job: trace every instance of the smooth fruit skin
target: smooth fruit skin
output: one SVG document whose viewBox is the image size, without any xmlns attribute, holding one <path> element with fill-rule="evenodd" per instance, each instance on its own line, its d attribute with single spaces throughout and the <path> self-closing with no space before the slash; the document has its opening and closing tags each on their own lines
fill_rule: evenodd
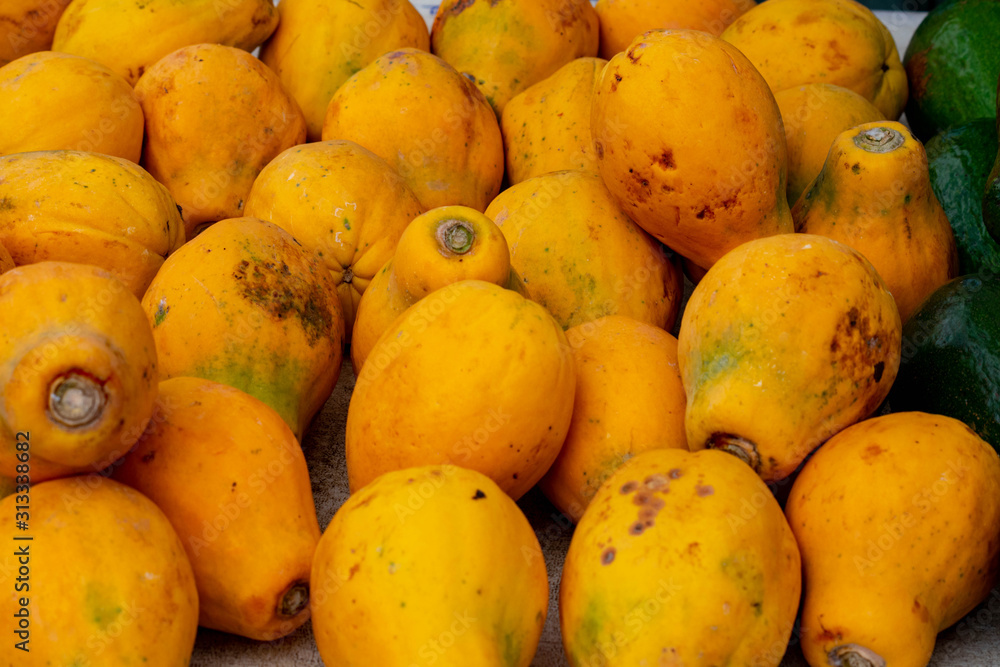
<svg viewBox="0 0 1000 667">
<path fill-rule="evenodd" d="M 923 145 L 900 123 L 881 121 L 859 125 L 842 133 L 834 140 L 823 169 L 791 210 L 798 232 L 827 236 L 852 247 L 870 260 L 893 296 L 903 323 L 932 292 L 958 274 L 958 255 L 951 225 L 930 184 L 927 157 Z"/>
<path fill-rule="evenodd" d="M 921 306 L 903 328 L 903 350 L 900 370 L 889 397 L 889 404 L 894 411 L 924 411 L 959 419 L 1000 452 L 1000 350 L 1000 273 L 984 272 L 979 275 L 964 276 L 949 282 L 934 292 Z"/>
<path fill-rule="evenodd" d="M 598 175 L 582 171 L 564 171 L 535 177 L 510 187 L 493 200 L 485 212 L 502 231 L 510 250 L 511 264 L 530 298 L 546 307 L 564 329 L 608 315 L 626 315 L 668 330 L 673 328 L 683 294 L 683 279 L 677 266 L 657 242 L 632 221 L 611 195 Z"/>
<path fill-rule="evenodd" d="M 400 48 L 416 48 L 429 52 L 430 46 L 428 28 L 424 18 L 408 0 L 282 0 L 278 6 L 280 18 L 277 28 L 260 50 L 260 59 L 277 74 L 284 87 L 297 101 L 307 120 L 309 142 L 319 141 L 327 107 L 336 90 L 351 76 L 385 52 Z"/>
<path fill-rule="evenodd" d="M 995 583 L 1000 549 L 1000 457 L 982 440 L 958 420 L 926 413 L 908 412 L 879 417 L 851 426 L 829 440 L 805 465 L 793 485 L 785 512 L 801 549 L 805 577 L 801 640 L 804 655 L 812 667 L 846 664 L 923 667 L 929 663 L 937 633 L 959 620 L 987 596 Z M 833 657 L 847 645 L 862 646 L 884 660 L 847 663 Z"/>
<path fill-rule="evenodd" d="M 101 268 L 62 262 L 43 262 L 11 269 L 0 277 L 0 375 L 0 474 L 14 476 L 18 464 L 15 435 L 19 432 L 30 432 L 30 478 L 32 483 L 77 473 L 100 471 L 128 451 L 146 426 L 153 412 L 159 373 L 154 340 L 138 299 L 120 282 Z"/>
<path fill-rule="evenodd" d="M 600 57 L 608 59 L 627 49 L 635 37 L 649 30 L 660 29 L 694 29 L 718 36 L 739 16 L 756 5 L 755 0 L 598 0 L 594 7 L 600 19 Z"/>
<path fill-rule="evenodd" d="M 350 335 L 361 298 L 375 275 L 393 255 L 399 239 L 409 223 L 424 211 L 419 201 L 397 172 L 381 158 L 357 144 L 347 141 L 329 141 L 300 145 L 287 149 L 264 167 L 253 183 L 244 208 L 246 215 L 269 221 L 288 231 L 301 243 L 318 254 L 332 274 L 345 318 L 346 330 Z"/>
<path fill-rule="evenodd" d="M 599 35 L 597 14 L 588 0 L 444 0 L 438 7 L 431 30 L 431 46 L 433 52 L 472 80 L 483 93 L 499 118 L 510 98 L 554 73 L 562 66 L 577 58 L 597 56 Z"/>
<path fill-rule="evenodd" d="M 869 101 L 849 89 L 824 83 L 813 83 L 794 87 L 775 93 L 775 99 L 778 105 L 784 125 L 788 154 L 788 201 L 793 206 L 807 186 L 821 173 L 832 143 L 840 133 L 864 123 L 885 120 L 885 116 Z"/>
<path fill-rule="evenodd" d="M 560 610 L 563 644 L 572 667 L 654 664 L 705 667 L 728 664 L 777 667 L 784 655 L 798 608 L 801 583 L 799 549 L 778 504 L 760 478 L 736 458 L 717 451 L 688 452 L 681 449 L 657 449 L 641 453 L 621 466 L 601 487 L 576 528 L 566 557 L 560 588 Z"/>
<path fill-rule="evenodd" d="M 651 448 L 687 448 L 684 426 L 685 396 L 677 361 L 677 340 L 662 329 L 625 316 L 612 315 L 573 327 L 566 332 L 576 368 L 576 388 L 571 425 L 558 457 L 540 483 L 541 489 L 557 508 L 574 521 L 578 521 L 603 482 L 630 458 Z"/>
<path fill-rule="evenodd" d="M 62 149 L 102 153 L 138 163 L 141 155 L 144 133 L 144 116 L 137 97 L 129 82 L 103 64 L 91 59 L 63 53 L 42 51 L 24 56 L 0 68 L 0 96 L 5 101 L 0 107 L 0 124 L 5 130 L 0 136 L 0 155 L 25 152 Z"/>
<path fill-rule="evenodd" d="M 807 83 L 822 82 L 851 89 L 872 102 L 890 120 L 898 119 L 906 104 L 908 92 L 907 78 L 892 35 L 883 23 L 865 6 L 853 0 L 769 0 L 746 12 L 729 26 L 720 36 L 745 54 L 775 92 Z"/>
<path fill-rule="evenodd" d="M 480 280 L 506 287 L 518 287 L 520 280 L 512 273 L 506 240 L 498 227 L 482 213 L 468 207 L 448 206 L 433 209 L 415 218 L 404 231 L 394 254 L 376 275 L 360 304 L 351 343 L 352 366 L 356 375 L 360 373 L 365 360 L 380 337 L 406 309 L 433 291 L 462 280 Z"/>
<path fill-rule="evenodd" d="M 595 91 L 592 113 L 592 131 L 601 177 L 621 208 L 646 231 L 699 266 L 707 268 L 729 250 L 747 240 L 793 231 L 785 193 L 786 149 L 781 117 L 772 93 L 754 67 L 734 46 L 705 33 L 689 30 L 658 30 L 636 37 L 627 51 L 611 58 Z"/>
<path fill-rule="evenodd" d="M 148 68 L 167 55 L 182 47 L 197 44 L 213 44 L 231 46 L 251 52 L 267 39 L 279 24 L 278 10 L 270 0 L 144 0 L 74 0 L 62 15 L 57 25 L 52 50 L 84 56 L 103 63 L 134 85 Z"/>
<path fill-rule="evenodd" d="M 9 250 L 18 265 L 47 261 L 65 261 L 99 266 L 116 276 L 140 299 L 168 255 L 178 249 L 185 241 L 184 225 L 176 204 L 167 190 L 146 171 L 131 161 L 97 153 L 57 150 L 15 154 L 0 157 L 0 240 Z"/>
<path fill-rule="evenodd" d="M 187 237 L 192 238 L 203 226 L 223 219 L 243 216 L 245 203 L 255 180 L 265 165 L 285 150 L 306 141 L 305 120 L 297 104 L 283 89 L 276 75 L 259 60 L 241 49 L 215 44 L 197 44 L 179 49 L 162 58 L 141 77 L 135 88 L 146 118 L 146 141 L 143 154 L 143 166 L 158 180 L 165 185 L 182 209 Z"/>
<path fill-rule="evenodd" d="M 301 437 L 311 420 L 328 398 L 339 375 L 343 354 L 344 320 L 330 273 L 313 252 L 305 249 L 287 232 L 273 224 L 254 218 L 237 218 L 218 222 L 184 245 L 166 261 L 141 301 L 156 340 L 163 379 L 180 376 L 200 377 L 236 387 L 263 401 L 280 414 L 297 437 Z"/>
<path fill-rule="evenodd" d="M 384 472 L 420 465 L 451 463 L 485 473 L 515 500 L 529 490 L 552 464 L 566 435 L 572 414 L 575 383 L 574 365 L 562 329 L 543 307 L 493 283 L 466 279 L 433 292 L 410 308 L 381 336 L 365 362 L 352 394 L 346 424 L 346 458 L 350 488 L 356 491 Z"/>
<path fill-rule="evenodd" d="M 872 265 L 856 251 L 836 241 L 817 235 L 787 234 L 749 242 L 726 255 L 710 269 L 695 288 L 685 308 L 678 338 L 678 358 L 687 398 L 685 421 L 688 445 L 692 450 L 718 446 L 744 458 L 767 482 L 779 481 L 790 475 L 813 449 L 837 432 L 872 413 L 882 403 L 895 379 L 900 362 L 901 324 L 896 304 Z"/>
<path fill-rule="evenodd" d="M 452 667 L 527 667 L 532 662 L 547 614 L 549 588 L 543 555 L 534 532 L 519 508 L 494 482 L 480 473 L 452 465 L 433 465 L 385 473 L 355 493 L 340 507 L 321 539 L 313 562 L 313 628 L 322 661 L 329 667 L 370 665 L 408 667 L 416 661 Z"/>
<path fill-rule="evenodd" d="M 10 621 L 11 631 L 17 628 L 22 599 L 28 599 L 28 635 L 19 637 L 12 631 L 0 647 L 0 664 L 22 667 L 48 667 L 54 665 L 181 667 L 190 663 L 198 624 L 198 596 L 191 567 L 178 536 L 165 515 L 151 500 L 127 486 L 95 474 L 37 483 L 32 473 L 29 530 L 16 530 L 13 518 L 21 501 L 13 494 L 0 501 L 0 507 L 12 519 L 5 522 L 2 537 L 8 546 L 7 566 L 0 575 L 4 593 L 0 598 L 0 613 Z M 28 586 L 17 589 L 18 568 L 26 565 Z M 25 561 L 15 553 L 20 548 L 26 549 Z M 25 651 L 14 645 L 26 638 Z M 39 437 L 31 433 L 32 447 Z M 28 535 L 32 541 L 17 541 Z"/>
<path fill-rule="evenodd" d="M 907 120 L 918 137 L 926 141 L 940 130 L 978 118 L 995 117 L 997 102 L 997 82 L 1000 77 L 1000 51 L 996 37 L 1000 29 L 1000 5 L 992 0 L 960 0 L 938 4 L 922 21 L 909 41 L 904 58 L 911 93 L 906 109 Z"/>
<path fill-rule="evenodd" d="M 161 382 L 157 408 L 149 428 L 128 455 L 115 465 L 114 478 L 138 490 L 156 503 L 177 531 L 192 566 L 200 598 L 199 625 L 268 642 L 291 633 L 308 620 L 309 580 L 313 556 L 320 534 L 307 466 L 301 447 L 282 418 L 267 405 L 237 389 L 207 380 L 178 377 Z"/>
<path fill-rule="evenodd" d="M 513 97 L 504 108 L 501 118 L 501 129 L 504 141 L 508 179 L 511 185 L 551 172 L 567 170 L 583 170 L 597 173 L 597 159 L 594 152 L 591 130 L 591 110 L 594 88 L 607 61 L 597 58 L 577 58 L 546 78 Z"/>
<path fill-rule="evenodd" d="M 62 13 L 71 0 L 6 0 L 0 12 L 0 67 L 27 54 L 50 49 L 57 23 Z"/>
<path fill-rule="evenodd" d="M 504 169 L 503 143 L 497 119 L 487 100 L 471 81 L 442 59 L 420 50 L 409 48 L 386 53 L 348 79 L 333 96 L 328 107 L 322 133 L 322 140 L 344 139 L 356 142 L 383 158 L 402 176 L 426 209 L 449 205 L 461 205 L 483 211 L 500 190 Z"/>
</svg>

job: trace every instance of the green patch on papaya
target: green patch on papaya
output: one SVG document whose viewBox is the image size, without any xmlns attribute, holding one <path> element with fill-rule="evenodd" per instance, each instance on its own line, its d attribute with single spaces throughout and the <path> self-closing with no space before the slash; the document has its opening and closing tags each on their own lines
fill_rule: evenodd
<svg viewBox="0 0 1000 667">
<path fill-rule="evenodd" d="M 228 358 L 218 357 L 196 368 L 191 372 L 193 376 L 214 381 L 239 389 L 265 403 L 277 412 L 293 431 L 298 432 L 298 398 L 302 392 L 304 370 L 300 362 L 278 352 L 270 354 L 258 354 L 259 350 L 251 349 L 230 350 Z"/>
<path fill-rule="evenodd" d="M 109 598 L 103 587 L 93 583 L 88 583 L 85 600 L 86 612 L 97 627 L 103 630 L 119 618 L 123 610 L 121 606 Z"/>
<path fill-rule="evenodd" d="M 241 259 L 234 270 L 233 275 L 240 287 L 239 295 L 275 320 L 282 321 L 291 317 L 298 320 L 306 336 L 309 345 L 313 346 L 322 338 L 332 336 L 333 323 L 327 295 L 318 283 L 304 280 L 299 276 L 293 274 L 286 262 L 265 260 L 252 256 L 248 259 Z"/>
<path fill-rule="evenodd" d="M 754 616 L 761 616 L 763 612 L 762 603 L 764 596 L 764 575 L 756 556 L 748 552 L 743 552 L 720 562 L 720 567 L 722 571 L 743 593 L 745 599 L 752 610 Z"/>
<path fill-rule="evenodd" d="M 606 628 L 606 615 L 603 611 L 602 606 L 592 597 L 587 603 L 570 647 L 573 654 L 572 664 L 589 664 L 593 656 L 601 654 L 601 636 Z"/>
<path fill-rule="evenodd" d="M 517 667 L 521 662 L 521 657 L 523 640 L 512 632 L 507 632 L 503 634 L 503 654 L 504 664 L 510 667 Z"/>
<path fill-rule="evenodd" d="M 160 326 L 164 320 L 170 309 L 166 304 L 166 299 L 162 298 L 160 301 L 154 314 L 154 327 Z"/>
</svg>

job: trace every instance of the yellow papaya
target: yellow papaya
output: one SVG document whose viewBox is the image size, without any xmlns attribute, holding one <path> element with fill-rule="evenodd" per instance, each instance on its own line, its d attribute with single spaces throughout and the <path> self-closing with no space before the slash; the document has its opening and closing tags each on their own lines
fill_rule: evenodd
<svg viewBox="0 0 1000 667">
<path fill-rule="evenodd" d="M 18 266 L 48 260 L 90 264 L 103 268 L 120 280 L 140 299 L 167 256 L 179 248 L 185 241 L 184 226 L 177 206 L 167 190 L 146 171 L 130 161 L 97 153 L 58 150 L 15 154 L 0 157 L 0 239 Z"/>
<path fill-rule="evenodd" d="M 341 369 L 345 323 L 330 273 L 313 252 L 305 250 L 289 233 L 270 223 L 254 218 L 237 218 L 218 222 L 184 245 L 165 262 L 141 301 L 152 330 L 159 358 L 162 379 L 186 375 L 212 380 L 243 390 L 275 409 L 299 438 L 331 393 Z"/>
<path fill-rule="evenodd" d="M 158 371 L 156 351 L 150 328 L 138 300 L 120 281 L 98 267 L 60 262 L 42 262 L 12 269 L 0 276 L 0 346 L 0 474 L 13 476 L 24 459 L 17 447 L 16 433 L 31 433 L 30 478 L 32 482 L 105 468 L 128 451 L 151 419 L 157 393 Z"/>
<path fill-rule="evenodd" d="M 62 13 L 71 0 L 7 0 L 0 10 L 0 67 L 27 54 L 50 49 L 57 23 Z"/>
</svg>

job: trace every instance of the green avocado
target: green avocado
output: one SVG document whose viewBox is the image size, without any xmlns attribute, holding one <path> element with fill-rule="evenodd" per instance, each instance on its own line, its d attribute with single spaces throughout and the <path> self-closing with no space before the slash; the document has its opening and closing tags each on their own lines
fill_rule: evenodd
<svg viewBox="0 0 1000 667">
<path fill-rule="evenodd" d="M 997 81 L 1000 76 L 1000 0 L 957 0 L 936 7 L 922 21 L 908 44 L 903 63 L 907 73 L 909 88 L 906 117 L 915 135 L 924 142 L 942 129 L 977 118 L 995 118 Z"/>
<path fill-rule="evenodd" d="M 961 420 L 1000 452 L 1000 315 L 1000 273 L 986 273 L 953 279 L 934 292 L 903 327 L 901 366 L 888 399 L 892 412 L 919 411 L 948 416 Z"/>
<path fill-rule="evenodd" d="M 959 258 L 959 275 L 967 275 L 987 270 L 1000 274 L 1000 245 L 989 234 L 983 220 L 982 196 L 996 151 L 998 139 L 996 123 L 991 119 L 977 119 L 945 130 L 928 141 L 925 146 L 932 189 L 943 207 L 954 231 Z"/>
</svg>

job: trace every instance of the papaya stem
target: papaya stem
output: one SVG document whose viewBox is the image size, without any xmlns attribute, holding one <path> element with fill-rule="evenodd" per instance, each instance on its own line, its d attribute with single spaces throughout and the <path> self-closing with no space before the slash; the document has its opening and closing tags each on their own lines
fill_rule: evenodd
<svg viewBox="0 0 1000 667">
<path fill-rule="evenodd" d="M 64 427 L 74 429 L 87 427 L 100 419 L 107 402 L 107 396 L 101 383 L 82 372 L 71 371 L 57 377 L 50 383 L 49 392 L 48 411 L 54 421 Z"/>
<path fill-rule="evenodd" d="M 706 442 L 706 447 L 711 448 L 719 449 L 735 456 L 745 462 L 756 472 L 760 473 L 760 458 L 755 443 L 739 436 L 731 434 L 721 433 L 713 433 Z"/>
<path fill-rule="evenodd" d="M 299 614 L 308 606 L 310 594 L 308 582 L 302 581 L 296 581 L 285 591 L 279 600 L 277 608 L 277 613 L 279 617 L 290 618 Z"/>
<path fill-rule="evenodd" d="M 465 221 L 453 219 L 443 221 L 439 226 L 437 232 L 438 241 L 447 251 L 453 254 L 460 255 L 467 253 L 473 246 L 475 239 L 475 233 L 473 228 Z"/>
<path fill-rule="evenodd" d="M 828 663 L 833 667 L 886 667 L 886 662 L 881 656 L 867 648 L 856 644 L 847 644 L 836 647 L 829 652 L 828 657 Z"/>
<path fill-rule="evenodd" d="M 902 146 L 905 140 L 902 134 L 895 130 L 887 127 L 873 127 L 860 132 L 852 139 L 856 146 L 866 151 L 873 153 L 887 153 L 893 151 Z"/>
</svg>

